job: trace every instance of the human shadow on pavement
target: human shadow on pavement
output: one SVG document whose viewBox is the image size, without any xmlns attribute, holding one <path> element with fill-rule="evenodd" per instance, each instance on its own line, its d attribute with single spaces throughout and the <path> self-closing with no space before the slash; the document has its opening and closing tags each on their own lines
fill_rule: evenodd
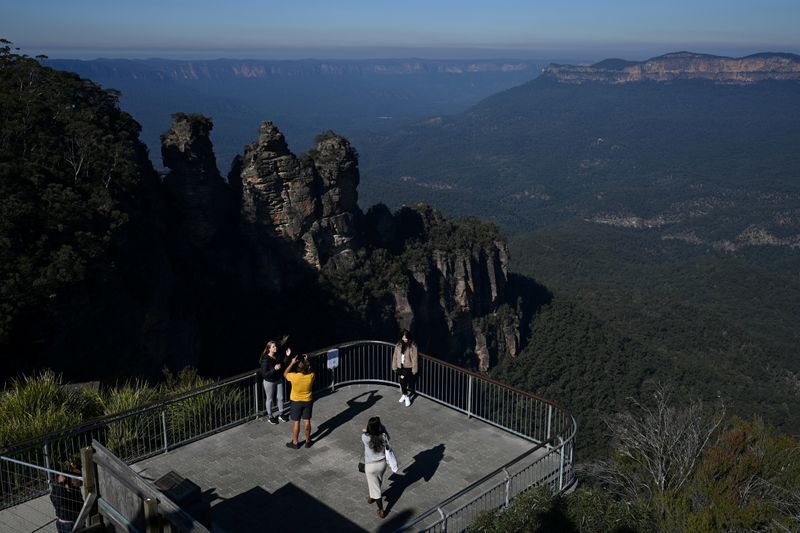
<svg viewBox="0 0 800 533">
<path fill-rule="evenodd" d="M 390 533 L 395 531 L 405 525 L 412 517 L 415 513 L 410 509 L 405 509 L 387 516 L 386 522 L 382 523 L 378 530 L 378 533 Z"/>
<path fill-rule="evenodd" d="M 430 449 L 421 451 L 414 456 L 411 463 L 407 467 L 402 470 L 403 475 L 393 474 L 389 478 L 392 484 L 384 493 L 387 502 L 386 511 L 390 510 L 400 498 L 405 490 L 419 480 L 430 481 L 434 475 L 439 465 L 444 457 L 445 445 L 442 443 Z"/>
<path fill-rule="evenodd" d="M 323 531 L 328 532 L 364 532 L 365 530 L 335 510 L 290 482 L 273 493 L 269 493 L 260 486 L 256 486 L 231 498 L 222 501 L 212 508 L 213 522 L 213 529 L 228 532 L 272 531 L 291 532 Z"/>
<path fill-rule="evenodd" d="M 326 437 L 330 434 L 337 428 L 351 420 L 361 413 L 374 406 L 382 397 L 377 390 L 370 390 L 352 398 L 346 402 L 348 407 L 342 411 L 318 425 L 315 431 L 311 436 L 312 442 L 316 442 Z M 366 395 L 368 396 L 363 400 L 357 400 Z"/>
</svg>

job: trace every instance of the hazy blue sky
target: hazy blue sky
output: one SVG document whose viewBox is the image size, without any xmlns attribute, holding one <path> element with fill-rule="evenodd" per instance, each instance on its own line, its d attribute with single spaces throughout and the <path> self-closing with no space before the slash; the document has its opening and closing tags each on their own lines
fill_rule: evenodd
<svg viewBox="0 0 800 533">
<path fill-rule="evenodd" d="M 279 2 L 260 0 L 141 0 L 124 2 L 111 0 L 0 0 L 0 36 L 11 40 L 27 54 L 44 53 L 54 57 L 298 57 L 387 57 L 391 56 L 452 57 L 499 55 L 601 56 L 618 55 L 632 57 L 686 49 L 699 52 L 743 54 L 759 51 L 800 51 L 800 0 L 674 0 L 655 2 L 648 0 L 498 0 L 494 1 L 450 0 L 283 0 Z"/>
</svg>

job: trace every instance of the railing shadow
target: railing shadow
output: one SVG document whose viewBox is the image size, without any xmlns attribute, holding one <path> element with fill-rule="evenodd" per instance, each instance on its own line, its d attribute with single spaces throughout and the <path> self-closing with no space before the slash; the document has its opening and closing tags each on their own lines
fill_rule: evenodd
<svg viewBox="0 0 800 533">
<path fill-rule="evenodd" d="M 369 409 L 375 405 L 377 401 L 383 398 L 376 390 L 370 390 L 346 401 L 348 407 L 342 411 L 318 425 L 311 437 L 313 442 L 316 442 L 323 439 L 332 433 L 336 429 L 354 418 L 361 413 Z M 367 395 L 366 399 L 362 401 L 357 401 L 360 397 Z"/>
<path fill-rule="evenodd" d="M 405 490 L 418 481 L 423 480 L 427 483 L 434 475 L 444 457 L 445 445 L 442 443 L 430 449 L 422 451 L 416 454 L 409 465 L 402 470 L 403 475 L 393 474 L 389 478 L 392 483 L 390 487 L 386 490 L 384 494 L 387 504 L 386 508 L 387 512 L 398 502 Z"/>
</svg>

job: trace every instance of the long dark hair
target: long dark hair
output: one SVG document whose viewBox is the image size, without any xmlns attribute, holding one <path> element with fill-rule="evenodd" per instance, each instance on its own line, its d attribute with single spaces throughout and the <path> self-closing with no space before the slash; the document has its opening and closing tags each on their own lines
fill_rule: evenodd
<svg viewBox="0 0 800 533">
<path fill-rule="evenodd" d="M 366 431 L 369 436 L 369 447 L 376 452 L 382 451 L 385 447 L 385 443 L 383 435 L 383 427 L 379 417 L 375 416 L 370 418 L 367 424 Z"/>
<path fill-rule="evenodd" d="M 405 353 L 408 347 L 413 344 L 413 339 L 408 329 L 404 329 L 401 331 L 399 344 L 401 348 L 401 353 Z M 407 342 L 402 339 L 405 337 L 408 339 Z"/>
</svg>

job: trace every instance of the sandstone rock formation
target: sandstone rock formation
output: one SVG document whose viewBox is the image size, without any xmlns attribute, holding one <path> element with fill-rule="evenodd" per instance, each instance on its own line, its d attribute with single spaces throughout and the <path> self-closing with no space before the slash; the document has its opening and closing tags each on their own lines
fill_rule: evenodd
<svg viewBox="0 0 800 533">
<path fill-rule="evenodd" d="M 346 139 L 329 132 L 318 137 L 316 147 L 299 159 L 290 151 L 283 135 L 272 122 L 263 122 L 260 128 L 258 140 L 246 148 L 244 155 L 236 161 L 229 180 L 240 195 L 240 228 L 243 235 L 256 249 L 257 271 L 264 287 L 279 288 L 286 270 L 282 268 L 280 258 L 275 256 L 276 245 L 298 254 L 308 266 L 318 269 L 331 261 L 337 264 L 348 264 L 352 256 L 356 235 L 354 222 L 360 214 L 356 190 L 359 178 L 356 152 Z"/>
<path fill-rule="evenodd" d="M 597 82 L 617 84 L 646 81 L 663 82 L 688 79 L 710 80 L 722 84 L 750 84 L 766 80 L 800 80 L 800 56 L 792 54 L 757 54 L 740 58 L 731 58 L 685 52 L 678 52 L 664 55 L 641 62 L 635 62 L 620 60 L 606 60 L 591 66 L 580 66 L 552 64 L 546 68 L 542 75 L 553 78 L 563 83 L 578 84 L 589 82 Z"/>
<path fill-rule="evenodd" d="M 464 232 L 465 226 L 454 225 L 437 211 L 427 206 L 418 206 L 413 208 L 405 208 L 406 213 L 397 218 L 418 217 L 419 225 L 414 230 L 419 238 L 427 243 L 426 253 L 415 261 L 406 263 L 406 282 L 393 288 L 395 314 L 399 328 L 411 328 L 422 346 L 437 354 L 460 354 L 471 350 L 478 359 L 478 369 L 485 371 L 500 357 L 517 355 L 520 348 L 519 313 L 508 305 L 506 292 L 509 257 L 506 242 L 485 224 Z M 390 232 L 397 238 L 404 238 L 403 230 L 395 228 Z"/>
<path fill-rule="evenodd" d="M 299 157 L 291 152 L 282 133 L 272 122 L 261 123 L 258 138 L 235 161 L 226 183 L 220 178 L 208 135 L 212 123 L 203 117 L 178 114 L 174 123 L 162 138 L 164 161 L 172 170 L 163 182 L 173 197 L 179 231 L 197 249 L 210 244 L 226 227 L 225 222 L 238 219 L 238 230 L 233 224 L 222 245 L 232 263 L 214 266 L 210 279 L 236 273 L 240 289 L 266 301 L 276 302 L 276 295 L 327 279 L 336 296 L 355 310 L 372 333 L 389 338 L 402 328 L 411 328 L 423 352 L 473 365 L 484 371 L 502 357 L 519 353 L 521 311 L 507 301 L 508 255 L 506 244 L 493 225 L 478 221 L 455 223 L 428 205 L 402 209 L 393 215 L 385 206 L 370 210 L 368 221 L 358 206 L 358 156 L 347 140 L 329 131 L 318 136 L 314 148 Z M 348 294 L 361 283 L 372 283 L 371 287 Z M 472 353 L 478 361 L 466 361 L 462 355 Z"/>
<path fill-rule="evenodd" d="M 207 246 L 220 235 L 230 203 L 228 188 L 218 170 L 209 134 L 213 126 L 210 120 L 203 116 L 175 113 L 173 125 L 162 135 L 162 156 L 164 165 L 172 170 L 164 177 L 163 184 L 172 203 L 173 216 L 177 227 L 177 233 L 192 246 L 201 249 Z"/>
</svg>

